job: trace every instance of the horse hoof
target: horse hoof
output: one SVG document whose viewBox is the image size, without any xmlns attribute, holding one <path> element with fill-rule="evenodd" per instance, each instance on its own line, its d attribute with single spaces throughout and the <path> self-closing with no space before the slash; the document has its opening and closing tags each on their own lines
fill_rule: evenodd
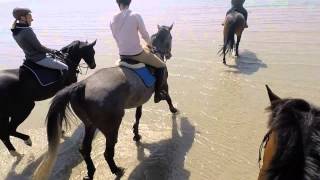
<svg viewBox="0 0 320 180">
<path fill-rule="evenodd" d="M 141 136 L 139 135 L 135 135 L 133 138 L 134 141 L 139 142 L 141 140 Z"/>
<path fill-rule="evenodd" d="M 226 65 L 226 61 L 222 61 L 224 62 L 222 63 Z"/>
<path fill-rule="evenodd" d="M 173 107 L 174 108 L 170 108 L 171 113 L 177 113 L 179 111 L 177 109 Z"/>
<path fill-rule="evenodd" d="M 124 175 L 125 169 L 120 167 L 121 168 L 118 168 L 116 173 L 114 174 L 118 177 L 122 177 Z"/>
<path fill-rule="evenodd" d="M 14 150 L 11 150 L 10 152 L 11 156 L 20 158 L 20 157 L 24 156 L 23 155 Z"/>
<path fill-rule="evenodd" d="M 88 176 L 86 176 L 82 179 L 85 180 L 92 180 L 94 179 Z"/>
<path fill-rule="evenodd" d="M 30 137 L 29 139 L 25 140 L 24 143 L 29 146 L 31 147 L 32 145 L 32 141 Z"/>
</svg>

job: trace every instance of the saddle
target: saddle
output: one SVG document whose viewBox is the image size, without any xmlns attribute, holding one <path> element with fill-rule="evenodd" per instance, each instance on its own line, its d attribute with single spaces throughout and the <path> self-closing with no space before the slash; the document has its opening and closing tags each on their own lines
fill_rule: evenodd
<svg viewBox="0 0 320 180">
<path fill-rule="evenodd" d="M 25 73 L 30 71 L 33 76 L 33 78 L 37 80 L 41 86 L 48 86 L 53 84 L 63 79 L 63 75 L 61 71 L 41 66 L 29 60 L 25 60 L 19 70 L 19 79 L 22 80 L 28 78 L 27 75 L 28 77 L 30 73 Z"/>
<path fill-rule="evenodd" d="M 155 73 L 155 69 L 149 66 L 129 58 L 121 58 L 118 62 L 117 64 L 121 67 L 124 67 L 131 70 L 136 73 L 141 80 L 142 80 L 146 87 L 150 88 L 150 87 L 154 86 L 155 82 L 156 82 Z"/>
</svg>

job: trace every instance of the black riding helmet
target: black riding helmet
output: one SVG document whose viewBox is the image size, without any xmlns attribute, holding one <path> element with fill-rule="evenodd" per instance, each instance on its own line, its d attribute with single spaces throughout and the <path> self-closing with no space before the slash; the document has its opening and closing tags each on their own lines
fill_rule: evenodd
<svg viewBox="0 0 320 180">
<path fill-rule="evenodd" d="M 31 13 L 31 10 L 27 8 L 14 8 L 12 13 L 14 18 L 17 20 L 20 20 L 21 16 L 25 16 Z"/>
</svg>

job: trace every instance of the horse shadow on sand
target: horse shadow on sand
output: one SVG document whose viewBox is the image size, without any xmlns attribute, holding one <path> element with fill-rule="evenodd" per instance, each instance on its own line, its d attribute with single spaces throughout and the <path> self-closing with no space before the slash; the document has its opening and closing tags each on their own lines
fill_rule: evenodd
<svg viewBox="0 0 320 180">
<path fill-rule="evenodd" d="M 249 75 L 253 74 L 259 70 L 261 68 L 267 68 L 267 65 L 261 60 L 256 56 L 256 54 L 248 50 L 243 50 L 245 51 L 239 52 L 239 57 L 235 57 L 235 65 L 225 65 L 231 69 L 225 70 L 228 72 L 236 73 L 240 73 Z"/>
<path fill-rule="evenodd" d="M 84 134 L 84 128 L 81 124 L 74 132 L 71 137 L 64 137 L 64 142 L 60 146 L 58 158 L 53 169 L 52 176 L 48 179 L 52 180 L 57 179 L 62 180 L 66 180 L 70 179 L 71 173 L 73 168 L 80 164 L 83 160 L 80 153 L 76 153 L 80 147 Z M 12 165 L 11 169 L 4 180 L 30 180 L 35 170 L 40 164 L 45 153 L 38 158 L 27 165 L 21 172 L 17 173 L 16 168 L 24 157 L 17 159 Z"/>
<path fill-rule="evenodd" d="M 190 178 L 190 172 L 184 168 L 185 158 L 188 152 L 191 148 L 194 141 L 195 133 L 195 127 L 189 122 L 188 118 L 184 117 L 178 118 L 180 121 L 180 127 L 178 130 L 177 115 L 172 115 L 172 138 L 153 143 L 145 143 L 141 142 L 136 144 L 137 148 L 137 159 L 141 162 L 131 173 L 128 178 L 130 180 L 166 180 L 170 179 L 179 180 L 185 180 Z M 149 156 L 146 156 L 145 150 L 149 150 Z"/>
</svg>

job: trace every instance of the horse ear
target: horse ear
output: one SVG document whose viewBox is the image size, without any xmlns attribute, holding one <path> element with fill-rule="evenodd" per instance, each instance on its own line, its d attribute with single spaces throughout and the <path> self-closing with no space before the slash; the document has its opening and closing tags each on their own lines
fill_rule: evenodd
<svg viewBox="0 0 320 180">
<path fill-rule="evenodd" d="M 265 85 L 268 93 L 269 98 L 271 103 L 278 100 L 281 100 L 281 98 L 274 94 L 271 90 L 268 85 Z"/>
<path fill-rule="evenodd" d="M 169 27 L 169 31 L 171 31 L 173 27 L 174 23 L 171 23 L 173 24 Z"/>
<path fill-rule="evenodd" d="M 92 47 L 96 45 L 97 39 L 88 46 L 92 46 Z"/>
</svg>

